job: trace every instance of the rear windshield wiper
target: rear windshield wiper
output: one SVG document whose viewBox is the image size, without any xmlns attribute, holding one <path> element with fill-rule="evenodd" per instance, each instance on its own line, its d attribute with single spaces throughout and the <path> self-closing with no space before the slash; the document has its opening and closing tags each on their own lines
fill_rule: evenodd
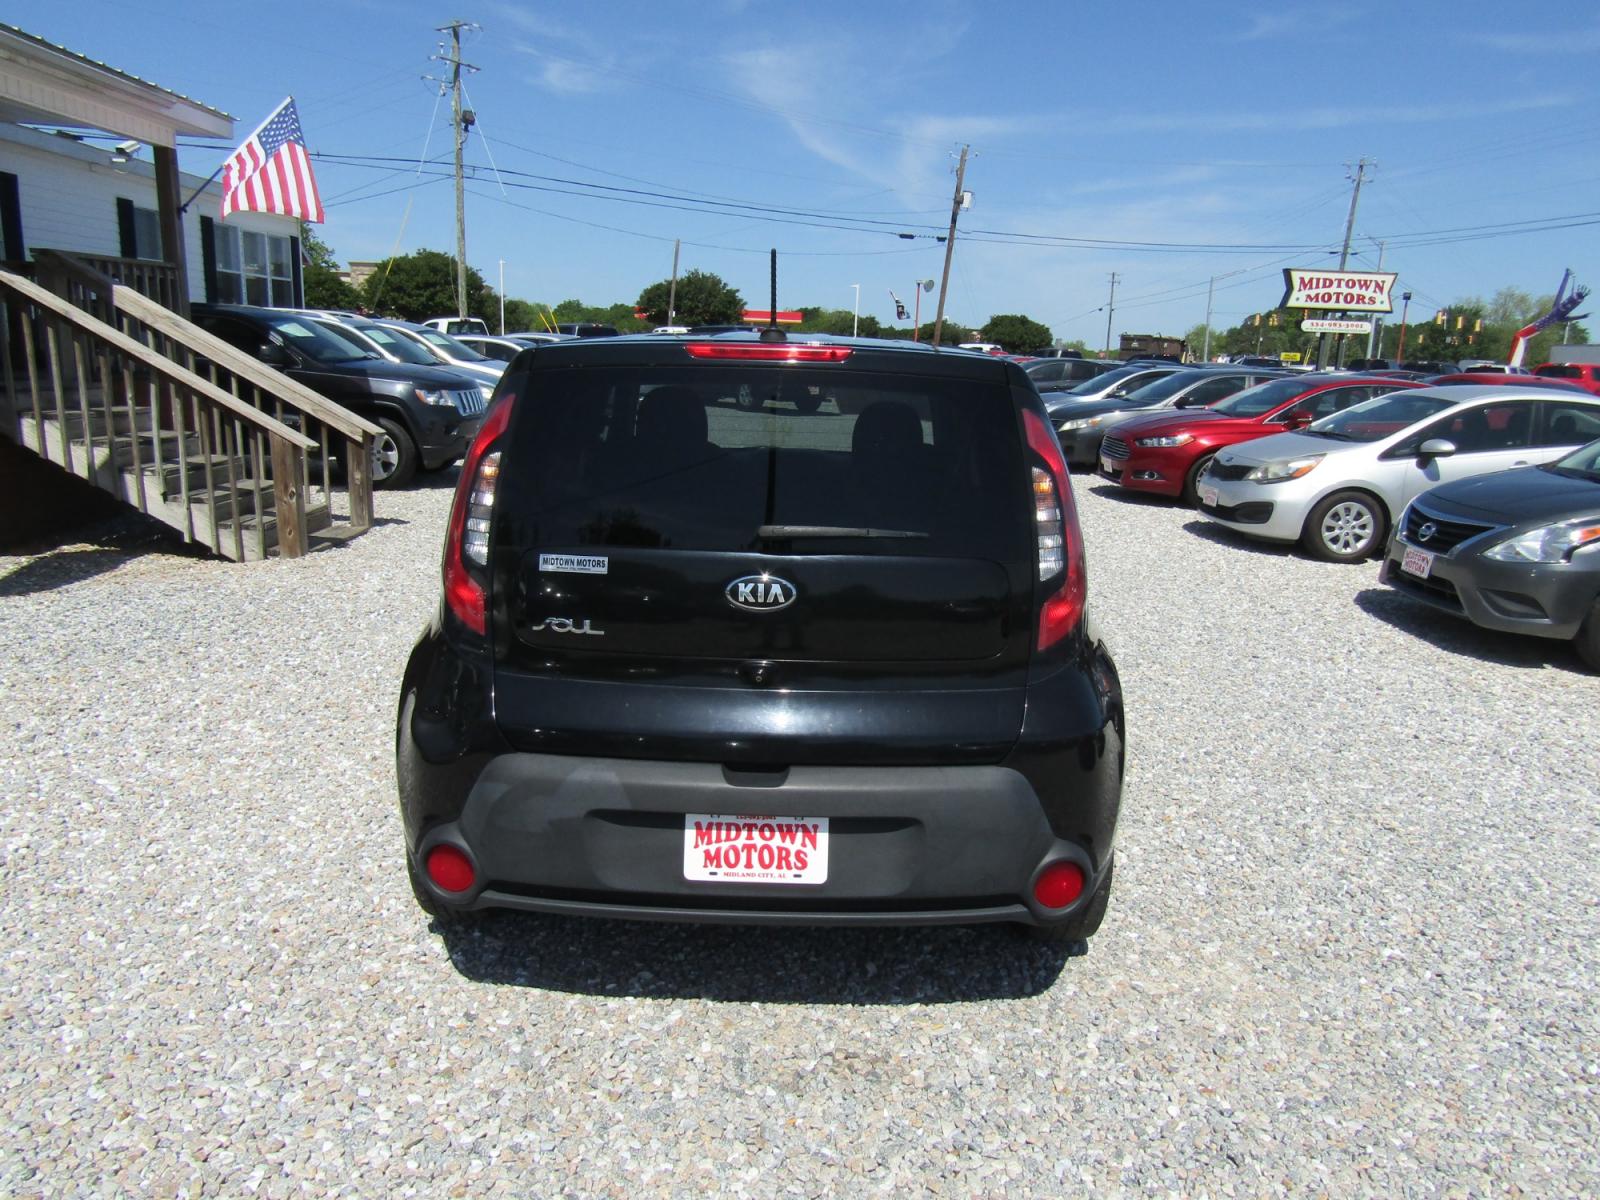
<svg viewBox="0 0 1600 1200">
<path fill-rule="evenodd" d="M 757 536 L 763 540 L 804 538 L 885 538 L 926 539 L 929 535 L 923 532 L 903 530 L 823 525 L 769 525 L 758 527 Z"/>
</svg>

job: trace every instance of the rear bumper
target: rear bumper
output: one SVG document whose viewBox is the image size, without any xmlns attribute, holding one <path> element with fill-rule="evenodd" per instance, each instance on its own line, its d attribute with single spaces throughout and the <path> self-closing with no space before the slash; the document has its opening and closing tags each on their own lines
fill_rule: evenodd
<svg viewBox="0 0 1600 1200">
<path fill-rule="evenodd" d="M 503 907 L 582 915 L 741 923 L 830 924 L 930 924 L 1011 921 L 1051 924 L 1070 919 L 1089 901 L 1105 870 L 1081 844 L 1056 836 L 1038 797 L 1023 774 L 1004 766 L 862 768 L 803 766 L 769 772 L 744 772 L 709 764 L 511 753 L 494 758 L 476 779 L 459 819 L 430 827 L 413 850 L 418 864 L 441 842 L 465 851 L 476 865 L 478 885 L 464 894 L 433 892 L 440 903 L 464 909 Z M 827 880 L 816 884 L 726 883 L 685 879 L 686 814 L 826 816 L 830 823 Z M 1079 864 L 1089 882 L 1075 906 L 1046 910 L 1032 900 L 1032 880 L 1046 865 L 1065 859 Z"/>
</svg>

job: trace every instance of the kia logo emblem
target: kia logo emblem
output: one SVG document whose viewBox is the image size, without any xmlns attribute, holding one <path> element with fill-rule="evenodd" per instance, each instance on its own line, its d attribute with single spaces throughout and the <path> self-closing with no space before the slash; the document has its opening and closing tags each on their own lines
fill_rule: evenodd
<svg viewBox="0 0 1600 1200">
<path fill-rule="evenodd" d="M 762 612 L 775 611 L 786 607 L 795 601 L 797 593 L 795 586 L 787 580 L 764 574 L 741 577 L 730 582 L 725 589 L 726 599 L 735 607 L 749 611 Z"/>
<path fill-rule="evenodd" d="M 1420 526 L 1418 530 L 1418 536 L 1419 540 L 1425 542 L 1431 540 L 1438 531 L 1437 523 L 1430 521 Z"/>
</svg>

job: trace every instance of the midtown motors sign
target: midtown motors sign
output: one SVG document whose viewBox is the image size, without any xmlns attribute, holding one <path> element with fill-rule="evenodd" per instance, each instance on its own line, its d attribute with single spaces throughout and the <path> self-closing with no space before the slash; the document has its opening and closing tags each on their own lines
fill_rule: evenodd
<svg viewBox="0 0 1600 1200">
<path fill-rule="evenodd" d="M 1284 269 L 1286 291 L 1279 308 L 1343 311 L 1350 310 L 1387 313 L 1393 312 L 1392 289 L 1397 275 L 1393 273 L 1371 272 L 1328 271 L 1308 269 Z"/>
</svg>

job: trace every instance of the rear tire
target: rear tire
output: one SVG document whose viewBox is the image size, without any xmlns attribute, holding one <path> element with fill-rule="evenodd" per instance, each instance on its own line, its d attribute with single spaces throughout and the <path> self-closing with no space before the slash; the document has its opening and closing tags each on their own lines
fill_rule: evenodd
<svg viewBox="0 0 1600 1200">
<path fill-rule="evenodd" d="M 1333 494 L 1316 505 L 1306 520 L 1301 537 L 1302 546 L 1313 556 L 1328 562 L 1356 562 L 1372 556 L 1385 545 L 1386 518 L 1380 502 L 1363 492 L 1347 491 Z"/>
<path fill-rule="evenodd" d="M 1186 474 L 1182 490 L 1182 499 L 1188 506 L 1195 507 L 1199 506 L 1198 480 L 1208 467 L 1217 454 L 1213 451 L 1198 458 Z"/>
<path fill-rule="evenodd" d="M 382 431 L 374 440 L 371 475 L 374 488 L 389 489 L 402 487 L 410 483 L 416 474 L 419 456 L 415 443 L 404 426 L 386 417 L 379 417 L 374 420 Z"/>
<path fill-rule="evenodd" d="M 1600 596 L 1595 603 L 1573 641 L 1573 646 L 1581 660 L 1592 670 L 1600 673 Z"/>
</svg>

